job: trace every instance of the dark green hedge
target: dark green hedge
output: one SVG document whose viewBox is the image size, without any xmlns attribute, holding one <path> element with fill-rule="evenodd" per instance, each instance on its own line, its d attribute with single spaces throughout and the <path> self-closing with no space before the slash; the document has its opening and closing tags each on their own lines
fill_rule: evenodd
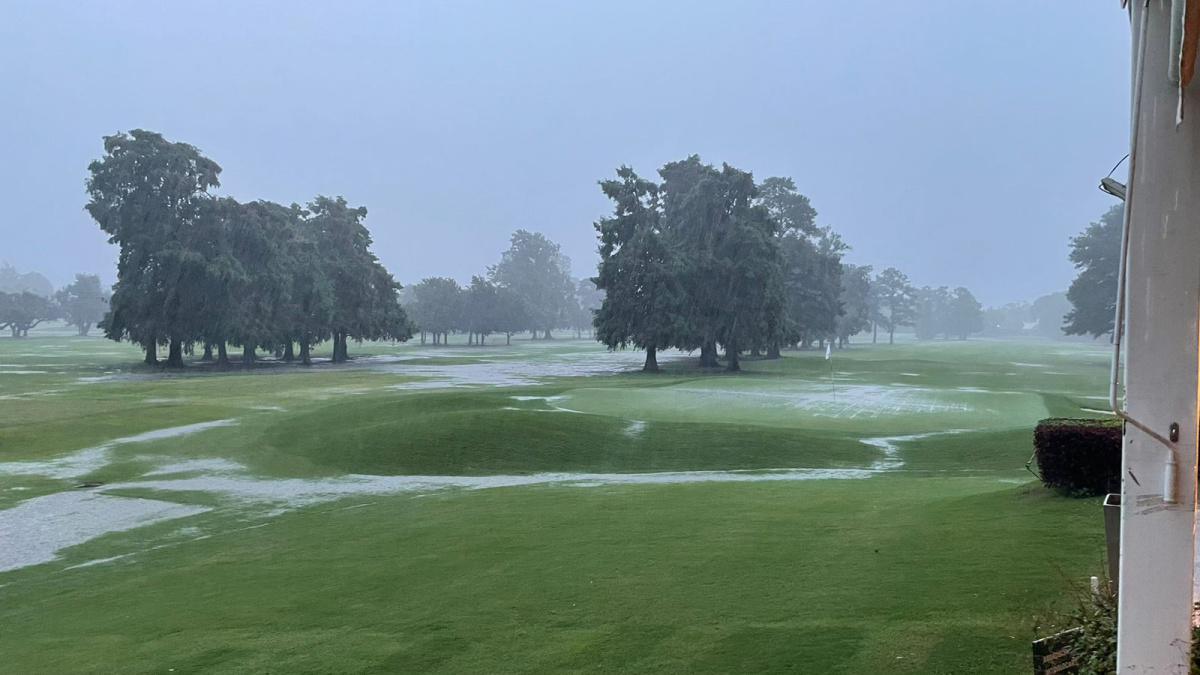
<svg viewBox="0 0 1200 675">
<path fill-rule="evenodd" d="M 1040 421 L 1035 430 L 1034 438 L 1039 475 L 1046 486 L 1064 491 L 1074 495 L 1087 496 L 1102 494 L 1119 488 L 1122 442 L 1122 423 L 1116 420 L 1052 418 Z"/>
</svg>

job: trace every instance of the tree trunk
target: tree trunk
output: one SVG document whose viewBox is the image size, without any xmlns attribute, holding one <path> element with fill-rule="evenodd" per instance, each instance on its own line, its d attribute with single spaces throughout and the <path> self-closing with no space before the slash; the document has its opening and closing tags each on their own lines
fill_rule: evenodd
<svg viewBox="0 0 1200 675">
<path fill-rule="evenodd" d="M 646 356 L 642 372 L 655 373 L 660 372 L 656 356 L 657 350 L 656 346 L 652 345 L 646 348 Z"/>
<path fill-rule="evenodd" d="M 301 361 L 304 366 L 311 366 L 311 361 L 310 346 L 306 337 L 300 344 L 300 357 Z"/>
<path fill-rule="evenodd" d="M 146 354 L 143 362 L 147 365 L 158 365 L 157 350 L 157 340 L 152 338 L 146 348 Z M 17 335 L 17 328 L 13 328 L 15 338 Z"/>
<path fill-rule="evenodd" d="M 732 345 L 726 345 L 726 355 L 728 362 L 726 369 L 729 372 L 736 372 L 740 371 L 740 365 L 737 346 Z"/>
<path fill-rule="evenodd" d="M 217 343 L 218 351 L 218 364 L 225 367 L 229 362 L 226 342 L 222 340 Z"/>
<path fill-rule="evenodd" d="M 717 355 L 716 343 L 712 341 L 706 341 L 701 345 L 700 366 L 706 368 L 719 366 Z"/>
<path fill-rule="evenodd" d="M 478 342 L 480 346 L 485 346 L 486 344 L 486 335 L 481 333 L 479 336 L 479 338 Z"/>
<path fill-rule="evenodd" d="M 172 338 L 169 343 L 169 353 L 166 365 L 169 368 L 183 368 L 182 341 L 177 338 Z"/>
<path fill-rule="evenodd" d="M 340 363 L 344 363 L 348 361 L 347 335 L 344 333 L 337 333 L 335 336 L 334 352 L 335 356 L 335 362 Z"/>
<path fill-rule="evenodd" d="M 420 330 L 420 344 L 425 346 L 426 342 L 426 333 L 423 329 L 421 332 Z"/>
<path fill-rule="evenodd" d="M 778 341 L 774 341 L 768 346 L 766 359 L 778 359 L 781 357 L 780 350 L 780 346 Z"/>
<path fill-rule="evenodd" d="M 206 341 L 204 344 L 203 353 L 201 359 L 202 362 L 211 362 L 213 358 L 212 347 L 212 343 Z"/>
<path fill-rule="evenodd" d="M 294 362 L 295 358 L 294 347 L 293 342 L 289 339 L 285 347 L 283 355 L 283 360 L 289 363 Z"/>
<path fill-rule="evenodd" d="M 552 340 L 553 338 L 551 331 L 551 329 L 546 329 L 545 332 L 545 339 L 548 340 Z"/>
<path fill-rule="evenodd" d="M 255 361 L 255 347 L 250 345 L 243 345 L 243 352 L 241 360 L 244 365 L 252 365 Z"/>
<path fill-rule="evenodd" d="M 877 327 L 878 327 L 876 322 L 872 322 L 872 344 L 877 344 Z"/>
<path fill-rule="evenodd" d="M 889 326 L 889 345 L 895 344 L 894 343 L 894 326 Z"/>
<path fill-rule="evenodd" d="M 750 356 L 756 358 L 761 356 L 760 350 L 758 346 L 753 346 L 750 352 Z"/>
<path fill-rule="evenodd" d="M 81 337 L 86 337 L 88 334 L 91 326 L 87 323 L 83 323 L 78 326 L 78 335 Z"/>
<path fill-rule="evenodd" d="M 506 333 L 506 346 L 510 346 L 511 344 L 511 333 Z"/>
</svg>

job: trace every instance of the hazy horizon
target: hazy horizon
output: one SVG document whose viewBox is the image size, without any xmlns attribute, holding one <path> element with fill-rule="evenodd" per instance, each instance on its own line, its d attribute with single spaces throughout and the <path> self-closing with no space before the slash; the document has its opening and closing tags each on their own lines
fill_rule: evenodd
<svg viewBox="0 0 1200 675">
<path fill-rule="evenodd" d="M 918 285 L 965 285 L 989 306 L 1065 289 L 1073 276 L 1067 241 L 1115 202 L 1094 187 L 1127 146 L 1128 24 L 1115 4 L 1022 2 L 988 6 L 941 1 L 926 3 L 861 3 L 857 13 L 826 3 L 556 5 L 355 3 L 339 8 L 275 4 L 210 6 L 202 14 L 180 6 L 13 2 L 0 32 L 0 82 L 12 101 L 0 114 L 9 131 L 9 160 L 0 170 L 9 209 L 0 222 L 0 261 L 44 274 L 58 287 L 82 271 L 113 281 L 116 251 L 84 211 L 86 165 L 102 153 L 101 136 L 140 127 L 195 145 L 223 167 L 221 195 L 291 203 L 334 194 L 367 207 L 377 255 L 404 284 L 432 275 L 467 279 L 497 261 L 513 229 L 538 230 L 562 245 L 579 277 L 593 274 L 596 260 L 593 222 L 611 209 L 595 184 L 624 163 L 651 177 L 660 165 L 692 154 L 754 172 L 756 178 L 787 175 L 852 247 L 848 262 L 899 267 Z"/>
</svg>

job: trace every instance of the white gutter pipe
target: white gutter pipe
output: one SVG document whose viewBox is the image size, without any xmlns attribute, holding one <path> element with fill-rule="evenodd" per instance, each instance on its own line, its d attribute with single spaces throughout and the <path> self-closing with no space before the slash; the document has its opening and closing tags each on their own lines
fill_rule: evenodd
<svg viewBox="0 0 1200 675">
<path fill-rule="evenodd" d="M 1130 177 L 1126 185 L 1118 275 L 1110 379 L 1109 404 L 1115 416 L 1145 433 L 1163 446 L 1167 453 L 1164 469 L 1162 498 L 1165 505 L 1178 503 L 1178 462 L 1173 442 L 1145 424 L 1130 416 L 1119 401 L 1121 347 L 1125 320 L 1126 280 L 1131 221 L 1130 217 L 1134 183 L 1133 179 L 1137 158 L 1137 150 L 1147 29 L 1147 11 L 1142 11 L 1140 20 L 1138 53 L 1135 73 L 1128 172 Z"/>
</svg>

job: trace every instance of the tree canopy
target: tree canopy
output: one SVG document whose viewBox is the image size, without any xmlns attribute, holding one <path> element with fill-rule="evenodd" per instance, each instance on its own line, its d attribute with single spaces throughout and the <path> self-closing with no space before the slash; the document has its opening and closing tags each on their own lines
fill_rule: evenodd
<svg viewBox="0 0 1200 675">
<path fill-rule="evenodd" d="M 490 271 L 489 275 L 492 282 L 511 291 L 523 306 L 521 314 L 527 322 L 525 329 L 537 336 L 540 330 L 546 338 L 550 338 L 552 329 L 561 326 L 568 315 L 576 287 L 570 273 L 570 261 L 561 251 L 561 247 L 540 233 L 519 229 L 511 236 L 509 249 L 503 253 L 500 261 Z"/>
<path fill-rule="evenodd" d="M 0 292 L 0 330 L 6 329 L 10 330 L 11 336 L 15 338 L 27 336 L 29 330 L 45 321 L 54 319 L 58 317 L 58 308 L 50 298 L 27 291 L 16 293 L 6 293 Z"/>
<path fill-rule="evenodd" d="M 878 308 L 877 319 L 889 334 L 889 344 L 894 343 L 894 336 L 897 327 L 911 325 L 917 314 L 917 302 L 916 291 L 906 275 L 895 268 L 889 267 L 877 275 L 874 283 Z"/>
<path fill-rule="evenodd" d="M 98 275 L 76 274 L 74 282 L 59 290 L 55 295 L 61 316 L 66 320 L 67 324 L 76 327 L 79 336 L 87 336 L 91 328 L 102 320 L 108 308 L 109 294 L 103 287 Z"/>
<path fill-rule="evenodd" d="M 18 294 L 24 292 L 28 292 L 46 297 L 53 294 L 53 286 L 47 278 L 38 272 L 30 272 L 22 273 L 12 266 L 6 263 L 0 263 L 0 293 Z"/>
<path fill-rule="evenodd" d="M 962 340 L 984 329 L 984 317 L 982 307 L 969 290 L 964 287 L 958 287 L 952 290 L 946 287 L 933 288 L 926 286 L 916 292 L 916 310 L 914 318 L 914 331 L 918 339 L 933 339 L 939 336 L 949 339 L 953 337 Z"/>
<path fill-rule="evenodd" d="M 595 223 L 601 258 L 595 284 L 605 291 L 605 300 L 595 315 L 596 337 L 612 349 L 631 345 L 647 351 L 645 370 L 656 370 L 656 351 L 668 347 L 700 351 L 701 366 L 718 366 L 718 345 L 724 349 L 727 370 L 738 370 L 741 351 L 777 358 L 781 346 L 834 340 L 840 329 L 846 340 L 865 325 L 862 317 L 870 283 L 869 277 L 858 272 L 850 288 L 844 286 L 842 256 L 848 248 L 833 230 L 815 225 L 816 211 L 790 178 L 772 177 L 757 185 L 751 173 L 726 165 L 716 168 L 695 155 L 664 165 L 659 171 L 659 183 L 640 176 L 630 167 L 619 167 L 616 178 L 600 182 L 601 189 L 613 204 L 613 214 Z M 854 316 L 842 322 L 845 302 L 857 302 Z"/>
<path fill-rule="evenodd" d="M 1090 224 L 1083 233 L 1071 239 L 1070 259 L 1079 272 L 1066 293 L 1073 308 L 1066 315 L 1063 330 L 1069 335 L 1089 335 L 1096 337 L 1113 333 L 1121 234 L 1123 223 L 1123 205 L 1116 205 L 1109 209 L 1098 221 Z"/>
</svg>

